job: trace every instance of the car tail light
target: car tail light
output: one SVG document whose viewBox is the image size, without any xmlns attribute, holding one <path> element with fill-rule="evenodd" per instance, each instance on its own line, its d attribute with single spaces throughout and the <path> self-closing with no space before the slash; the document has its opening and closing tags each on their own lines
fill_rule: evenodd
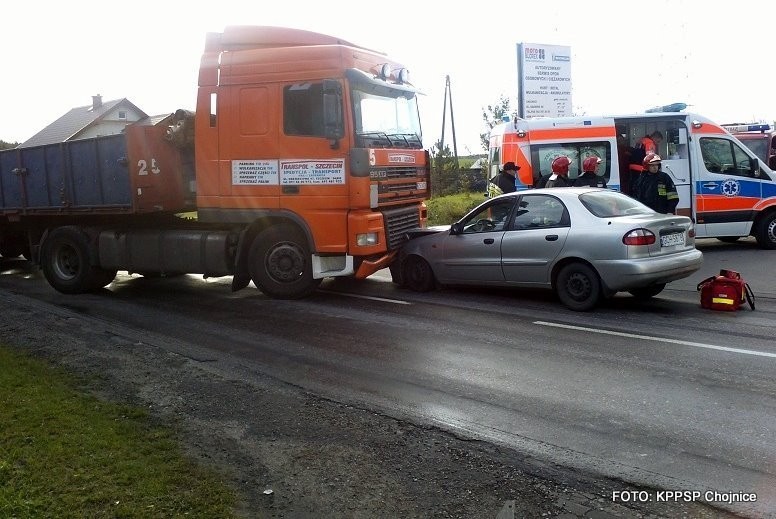
<svg viewBox="0 0 776 519">
<path fill-rule="evenodd" d="M 648 230 L 649 229 L 640 228 L 631 231 L 625 235 L 624 235 L 622 240 L 625 245 L 650 245 L 656 242 L 655 234 Z"/>
<path fill-rule="evenodd" d="M 687 232 L 688 237 L 691 238 L 695 238 L 696 234 L 696 232 L 694 226 L 690 226 L 690 227 Z"/>
</svg>

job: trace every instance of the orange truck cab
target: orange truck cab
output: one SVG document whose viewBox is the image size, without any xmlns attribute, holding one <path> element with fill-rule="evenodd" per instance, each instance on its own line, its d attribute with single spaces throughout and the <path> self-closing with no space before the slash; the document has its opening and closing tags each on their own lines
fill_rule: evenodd
<svg viewBox="0 0 776 519">
<path fill-rule="evenodd" d="M 41 264 L 49 282 L 61 292 L 78 293 L 106 285 L 118 269 L 147 274 L 201 273 L 207 276 L 233 275 L 232 289 L 240 289 L 252 281 L 268 296 L 291 299 L 309 294 L 324 277 L 353 276 L 361 279 L 390 264 L 410 229 L 425 226 L 430 173 L 429 153 L 423 148 L 416 89 L 409 81 L 407 67 L 382 54 L 324 34 L 278 27 L 233 26 L 207 36 L 201 63 L 195 113 L 179 110 L 169 116 L 130 123 L 122 134 L 0 153 L 0 251 L 24 251 Z M 196 219 L 173 218 L 182 211 L 196 212 Z M 80 263 L 67 260 L 74 250 L 79 253 Z"/>
<path fill-rule="evenodd" d="M 677 188 L 680 200 L 675 213 L 691 217 L 695 223 L 697 238 L 713 237 L 730 242 L 743 236 L 754 235 L 762 248 L 776 249 L 776 175 L 766 163 L 720 125 L 700 115 L 678 111 L 653 111 L 648 113 L 613 116 L 522 119 L 511 120 L 495 126 L 490 133 L 489 157 L 492 177 L 504 163 L 511 161 L 521 167 L 518 173 L 518 189 L 531 189 L 537 179 L 549 172 L 551 162 L 560 155 L 567 155 L 572 161 L 568 177 L 573 180 L 580 175 L 582 163 L 587 157 L 596 156 L 602 160 L 596 173 L 606 178 L 608 188 L 628 192 L 635 173 L 629 166 L 640 142 L 646 136 L 658 131 L 664 137 L 658 144 L 657 152 L 662 158 L 662 169 L 670 175 Z"/>
</svg>

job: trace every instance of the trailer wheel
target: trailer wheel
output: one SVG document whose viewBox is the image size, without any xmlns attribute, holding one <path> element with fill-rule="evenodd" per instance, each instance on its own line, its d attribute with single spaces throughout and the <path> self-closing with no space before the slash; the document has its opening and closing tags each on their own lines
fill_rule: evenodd
<svg viewBox="0 0 776 519">
<path fill-rule="evenodd" d="M 757 225 L 755 236 L 759 246 L 764 249 L 770 249 L 768 250 L 776 249 L 776 211 L 773 211 L 762 218 Z"/>
<path fill-rule="evenodd" d="M 249 253 L 250 272 L 253 282 L 262 292 L 271 297 L 279 299 L 297 299 L 309 295 L 317 288 L 321 280 L 312 278 L 312 263 L 311 254 L 305 237 L 294 225 L 282 224 L 264 230 L 254 240 Z"/>
<path fill-rule="evenodd" d="M 108 274 L 103 274 L 103 278 L 99 278 L 100 269 L 92 266 L 89 261 L 89 250 L 88 237 L 79 229 L 72 227 L 60 227 L 51 232 L 43 244 L 41 252 L 41 265 L 45 276 L 50 285 L 62 293 L 71 294 L 85 293 L 96 289 L 95 284 L 100 282 Z"/>
</svg>

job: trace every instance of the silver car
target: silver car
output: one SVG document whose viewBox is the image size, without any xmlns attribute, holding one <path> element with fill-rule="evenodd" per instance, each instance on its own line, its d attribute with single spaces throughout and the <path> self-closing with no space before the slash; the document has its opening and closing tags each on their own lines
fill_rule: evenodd
<svg viewBox="0 0 776 519">
<path fill-rule="evenodd" d="M 611 190 L 590 188 L 553 188 L 530 190 L 503 195 L 484 202 L 451 226 L 421 230 L 410 234 L 411 239 L 404 245 L 397 264 L 393 266 L 394 280 L 416 291 L 428 291 L 439 285 L 463 285 L 552 288 L 563 304 L 573 310 L 586 311 L 593 309 L 602 297 L 610 297 L 619 291 L 627 291 L 637 298 L 649 298 L 660 293 L 668 282 L 687 277 L 702 267 L 702 253 L 695 248 L 695 231 L 690 217 L 660 214 L 628 196 Z"/>
</svg>

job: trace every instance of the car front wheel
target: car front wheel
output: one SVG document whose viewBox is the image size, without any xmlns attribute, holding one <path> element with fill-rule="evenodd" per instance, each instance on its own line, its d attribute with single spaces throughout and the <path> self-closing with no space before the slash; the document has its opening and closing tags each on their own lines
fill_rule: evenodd
<svg viewBox="0 0 776 519">
<path fill-rule="evenodd" d="M 561 302 L 570 309 L 576 311 L 590 311 L 598 304 L 602 292 L 600 278 L 594 269 L 583 263 L 576 262 L 564 266 L 558 274 L 556 282 L 556 292 Z"/>
<path fill-rule="evenodd" d="M 418 256 L 410 256 L 404 260 L 402 280 L 405 286 L 414 291 L 421 292 L 427 292 L 431 290 L 435 287 L 435 281 L 432 269 L 426 260 Z"/>
</svg>

